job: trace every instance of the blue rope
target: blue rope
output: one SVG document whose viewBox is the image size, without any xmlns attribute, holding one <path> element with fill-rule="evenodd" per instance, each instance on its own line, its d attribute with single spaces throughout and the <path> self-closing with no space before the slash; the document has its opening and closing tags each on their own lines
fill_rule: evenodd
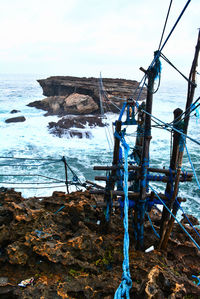
<svg viewBox="0 0 200 299">
<path fill-rule="evenodd" d="M 150 217 L 149 215 L 150 214 L 146 212 L 146 213 L 148 217 L 148 219 L 156 236 L 159 238 L 160 238 L 159 234 L 157 233 L 154 227 Z"/>
<path fill-rule="evenodd" d="M 173 214 L 171 211 L 164 202 L 159 196 L 157 192 L 156 191 L 153 187 L 149 186 L 155 193 L 158 198 L 168 211 L 171 215 L 176 221 L 179 225 L 184 231 L 195 245 L 196 246 L 198 250 L 200 250 L 200 246 L 197 243 L 187 231 L 184 227 Z"/>
<path fill-rule="evenodd" d="M 176 202 L 181 210 L 182 210 L 183 214 L 186 218 L 191 227 L 193 228 L 196 233 L 199 237 L 200 239 L 200 234 L 198 232 L 192 224 L 191 222 L 185 213 L 182 207 L 176 198 Z"/>
<path fill-rule="evenodd" d="M 123 138 L 122 146 L 123 144 L 124 150 L 124 161 L 125 159 L 124 168 L 124 217 L 123 221 L 124 223 L 124 245 L 123 250 L 124 254 L 123 269 L 122 280 L 118 288 L 115 293 L 114 299 L 118 299 L 125 298 L 130 299 L 130 297 L 129 292 L 132 286 L 132 282 L 130 274 L 129 263 L 129 243 L 128 222 L 128 207 L 129 203 L 128 198 L 128 157 L 129 147 Z"/>
<path fill-rule="evenodd" d="M 197 184 L 200 190 L 200 184 L 198 179 L 197 176 L 195 169 L 190 156 L 188 149 L 186 145 L 185 139 L 184 142 L 185 147 L 188 157 L 190 164 L 194 174 Z"/>
<path fill-rule="evenodd" d="M 56 212 L 53 213 L 56 214 L 61 211 L 61 210 L 65 208 L 65 205 L 61 206 Z"/>
<path fill-rule="evenodd" d="M 197 144 L 200 145 L 200 142 L 183 133 L 183 132 L 175 128 L 173 125 L 169 124 L 166 123 L 162 121 L 156 117 L 149 113 L 143 109 L 141 110 L 146 114 L 150 116 L 154 119 L 158 121 L 164 125 L 163 129 L 164 128 L 166 131 L 168 127 L 170 129 L 177 132 L 183 136 L 184 136 L 192 141 Z"/>
<path fill-rule="evenodd" d="M 181 18 L 190 2 L 192 1 L 190 0 L 188 0 L 182 11 L 174 25 L 171 30 L 165 41 L 160 49 L 160 51 L 162 51 L 170 37 L 174 30 Z"/>
<path fill-rule="evenodd" d="M 197 286 L 200 286 L 200 275 L 198 276 L 193 275 L 191 276 L 197 280 L 198 281 L 193 283 L 197 284 Z"/>
</svg>

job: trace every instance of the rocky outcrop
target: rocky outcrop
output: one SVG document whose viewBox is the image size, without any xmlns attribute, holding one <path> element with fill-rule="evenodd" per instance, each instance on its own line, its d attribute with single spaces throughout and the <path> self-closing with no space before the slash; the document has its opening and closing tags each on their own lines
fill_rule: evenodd
<svg viewBox="0 0 200 299">
<path fill-rule="evenodd" d="M 54 192 L 51 197 L 33 198 L 25 199 L 18 193 L 13 190 L 0 189 L 0 298 L 48 298 L 80 298 L 87 299 L 113 298 L 115 291 L 121 282 L 123 255 L 123 221 L 120 210 L 116 208 L 106 229 L 103 221 L 104 215 L 99 202 L 88 191 L 68 194 L 61 192 Z M 168 249 L 164 252 L 156 250 L 147 253 L 134 250 L 133 227 L 129 225 L 130 241 L 130 270 L 133 283 L 130 293 L 130 298 L 169 298 L 199 298 L 200 288 L 193 281 L 192 275 L 200 275 L 200 257 L 198 251 L 185 234 L 175 225 L 173 231 L 173 240 L 170 239 Z M 144 240 L 146 248 L 156 243 L 156 238 L 148 221 L 145 221 L 145 233 Z M 33 282 L 25 288 L 18 286 L 20 282 L 30 278 Z M 151 215 L 154 224 L 160 219 L 152 210 Z M 190 233 L 195 239 L 195 234 L 186 226 Z"/>
<path fill-rule="evenodd" d="M 69 116 L 61 118 L 58 122 L 50 122 L 48 126 L 50 130 L 50 132 L 59 137 L 61 137 L 64 135 L 67 137 L 90 138 L 93 138 L 91 131 L 88 131 L 88 126 L 90 129 L 96 127 L 94 126 L 103 127 L 107 124 L 103 123 L 101 118 L 97 116 L 92 116 L 86 115 L 88 116 L 84 116 L 70 117 Z"/>
<path fill-rule="evenodd" d="M 20 117 L 16 117 L 10 118 L 5 120 L 6 123 L 14 123 L 19 122 L 23 122 L 27 119 L 23 116 L 18 116 Z"/>
<path fill-rule="evenodd" d="M 99 78 L 84 78 L 65 76 L 67 77 L 57 76 L 56 77 L 52 77 L 42 80 L 37 80 L 43 89 L 43 94 L 48 97 L 41 101 L 35 101 L 27 105 L 48 111 L 47 115 L 58 115 L 100 113 L 99 88 Z M 117 79 L 104 78 L 103 82 L 106 94 L 102 95 L 103 108 L 107 110 L 109 105 L 109 111 L 118 112 L 116 106 L 121 108 L 123 104 L 122 98 L 126 98 L 133 97 L 135 91 L 138 86 L 138 82 L 133 80 Z M 141 96 L 140 100 L 145 98 L 145 90 Z"/>
</svg>

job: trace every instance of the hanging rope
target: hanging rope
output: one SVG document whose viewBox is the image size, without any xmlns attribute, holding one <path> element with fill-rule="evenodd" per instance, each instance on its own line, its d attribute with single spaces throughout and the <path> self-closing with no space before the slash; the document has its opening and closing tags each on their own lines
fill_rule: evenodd
<svg viewBox="0 0 200 299">
<path fill-rule="evenodd" d="M 124 245 L 123 250 L 124 254 L 123 269 L 122 280 L 118 288 L 115 293 L 114 299 L 118 299 L 125 298 L 129 299 L 130 297 L 129 292 L 132 286 L 132 282 L 130 274 L 129 263 L 129 242 L 128 221 L 128 207 L 129 203 L 128 196 L 128 157 L 129 147 L 123 138 L 122 143 L 122 144 L 124 148 L 124 196 L 124 220 L 123 218 L 124 226 Z"/>
</svg>

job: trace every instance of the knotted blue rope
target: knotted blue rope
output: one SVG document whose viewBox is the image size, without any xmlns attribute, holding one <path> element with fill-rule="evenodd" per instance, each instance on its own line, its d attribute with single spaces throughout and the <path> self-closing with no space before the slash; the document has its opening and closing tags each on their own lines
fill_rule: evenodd
<svg viewBox="0 0 200 299">
<path fill-rule="evenodd" d="M 123 247 L 124 259 L 122 267 L 123 269 L 122 280 L 118 288 L 115 293 L 114 299 L 120 299 L 125 298 L 130 299 L 130 297 L 129 292 L 132 286 L 132 282 L 130 274 L 129 263 L 129 242 L 128 221 L 128 208 L 129 204 L 128 197 L 128 157 L 129 147 L 127 143 L 125 142 L 124 138 L 121 138 L 121 141 L 124 148 L 124 161 L 125 159 L 124 168 L 124 188 L 123 186 L 124 192 L 124 217 L 123 221 L 124 225 L 124 245 Z"/>
</svg>

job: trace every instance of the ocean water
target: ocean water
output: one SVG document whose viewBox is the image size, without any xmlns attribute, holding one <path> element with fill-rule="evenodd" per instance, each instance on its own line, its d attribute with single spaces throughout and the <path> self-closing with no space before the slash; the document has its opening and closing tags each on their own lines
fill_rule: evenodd
<svg viewBox="0 0 200 299">
<path fill-rule="evenodd" d="M 49 122 L 58 120 L 57 116 L 44 117 L 45 111 L 26 106 L 30 102 L 43 99 L 42 90 L 36 80 L 42 78 L 41 76 L 29 75 L 6 75 L 0 74 L 0 134 L 1 138 L 0 149 L 0 187 L 13 188 L 17 191 L 20 191 L 24 197 L 37 196 L 50 196 L 54 190 L 66 191 L 64 162 L 60 160 L 65 156 L 67 163 L 83 183 L 86 179 L 94 181 L 95 175 L 105 175 L 105 172 L 93 171 L 93 166 L 106 164 L 110 165 L 112 161 L 112 151 L 113 141 L 110 137 L 112 134 L 112 123 L 118 116 L 107 112 L 105 121 L 110 125 L 106 128 L 86 128 L 86 130 L 90 130 L 93 137 L 90 139 L 67 138 L 67 136 L 60 138 L 49 133 L 48 126 Z M 158 92 L 154 95 L 153 110 L 153 115 L 166 122 L 173 121 L 173 110 L 179 107 L 184 110 L 186 98 L 187 84 L 174 82 L 162 83 Z M 169 167 L 170 152 L 170 141 L 171 137 L 169 132 L 162 129 L 152 128 L 152 139 L 150 147 L 150 166 L 159 167 Z M 194 215 L 200 219 L 200 191 L 194 178 L 192 182 L 180 183 L 179 195 L 186 198 L 187 202 L 182 204 L 185 212 Z M 200 146 L 188 140 L 187 144 L 197 175 L 200 181 Z M 195 117 L 193 112 L 190 123 L 188 135 L 200 142 L 200 121 Z M 25 117 L 27 121 L 20 123 L 5 123 L 6 119 L 22 115 Z M 134 146 L 136 128 L 133 126 L 127 129 L 131 136 L 127 138 L 131 146 Z M 191 171 L 191 167 L 186 153 L 183 160 L 183 169 L 186 171 Z M 151 183 L 157 191 L 164 191 L 165 183 Z M 21 111 L 14 114 L 9 113 L 14 109 Z M 69 179 L 72 180 L 74 175 L 69 171 Z M 195 100 L 199 95 L 199 87 L 196 93 Z"/>
</svg>

